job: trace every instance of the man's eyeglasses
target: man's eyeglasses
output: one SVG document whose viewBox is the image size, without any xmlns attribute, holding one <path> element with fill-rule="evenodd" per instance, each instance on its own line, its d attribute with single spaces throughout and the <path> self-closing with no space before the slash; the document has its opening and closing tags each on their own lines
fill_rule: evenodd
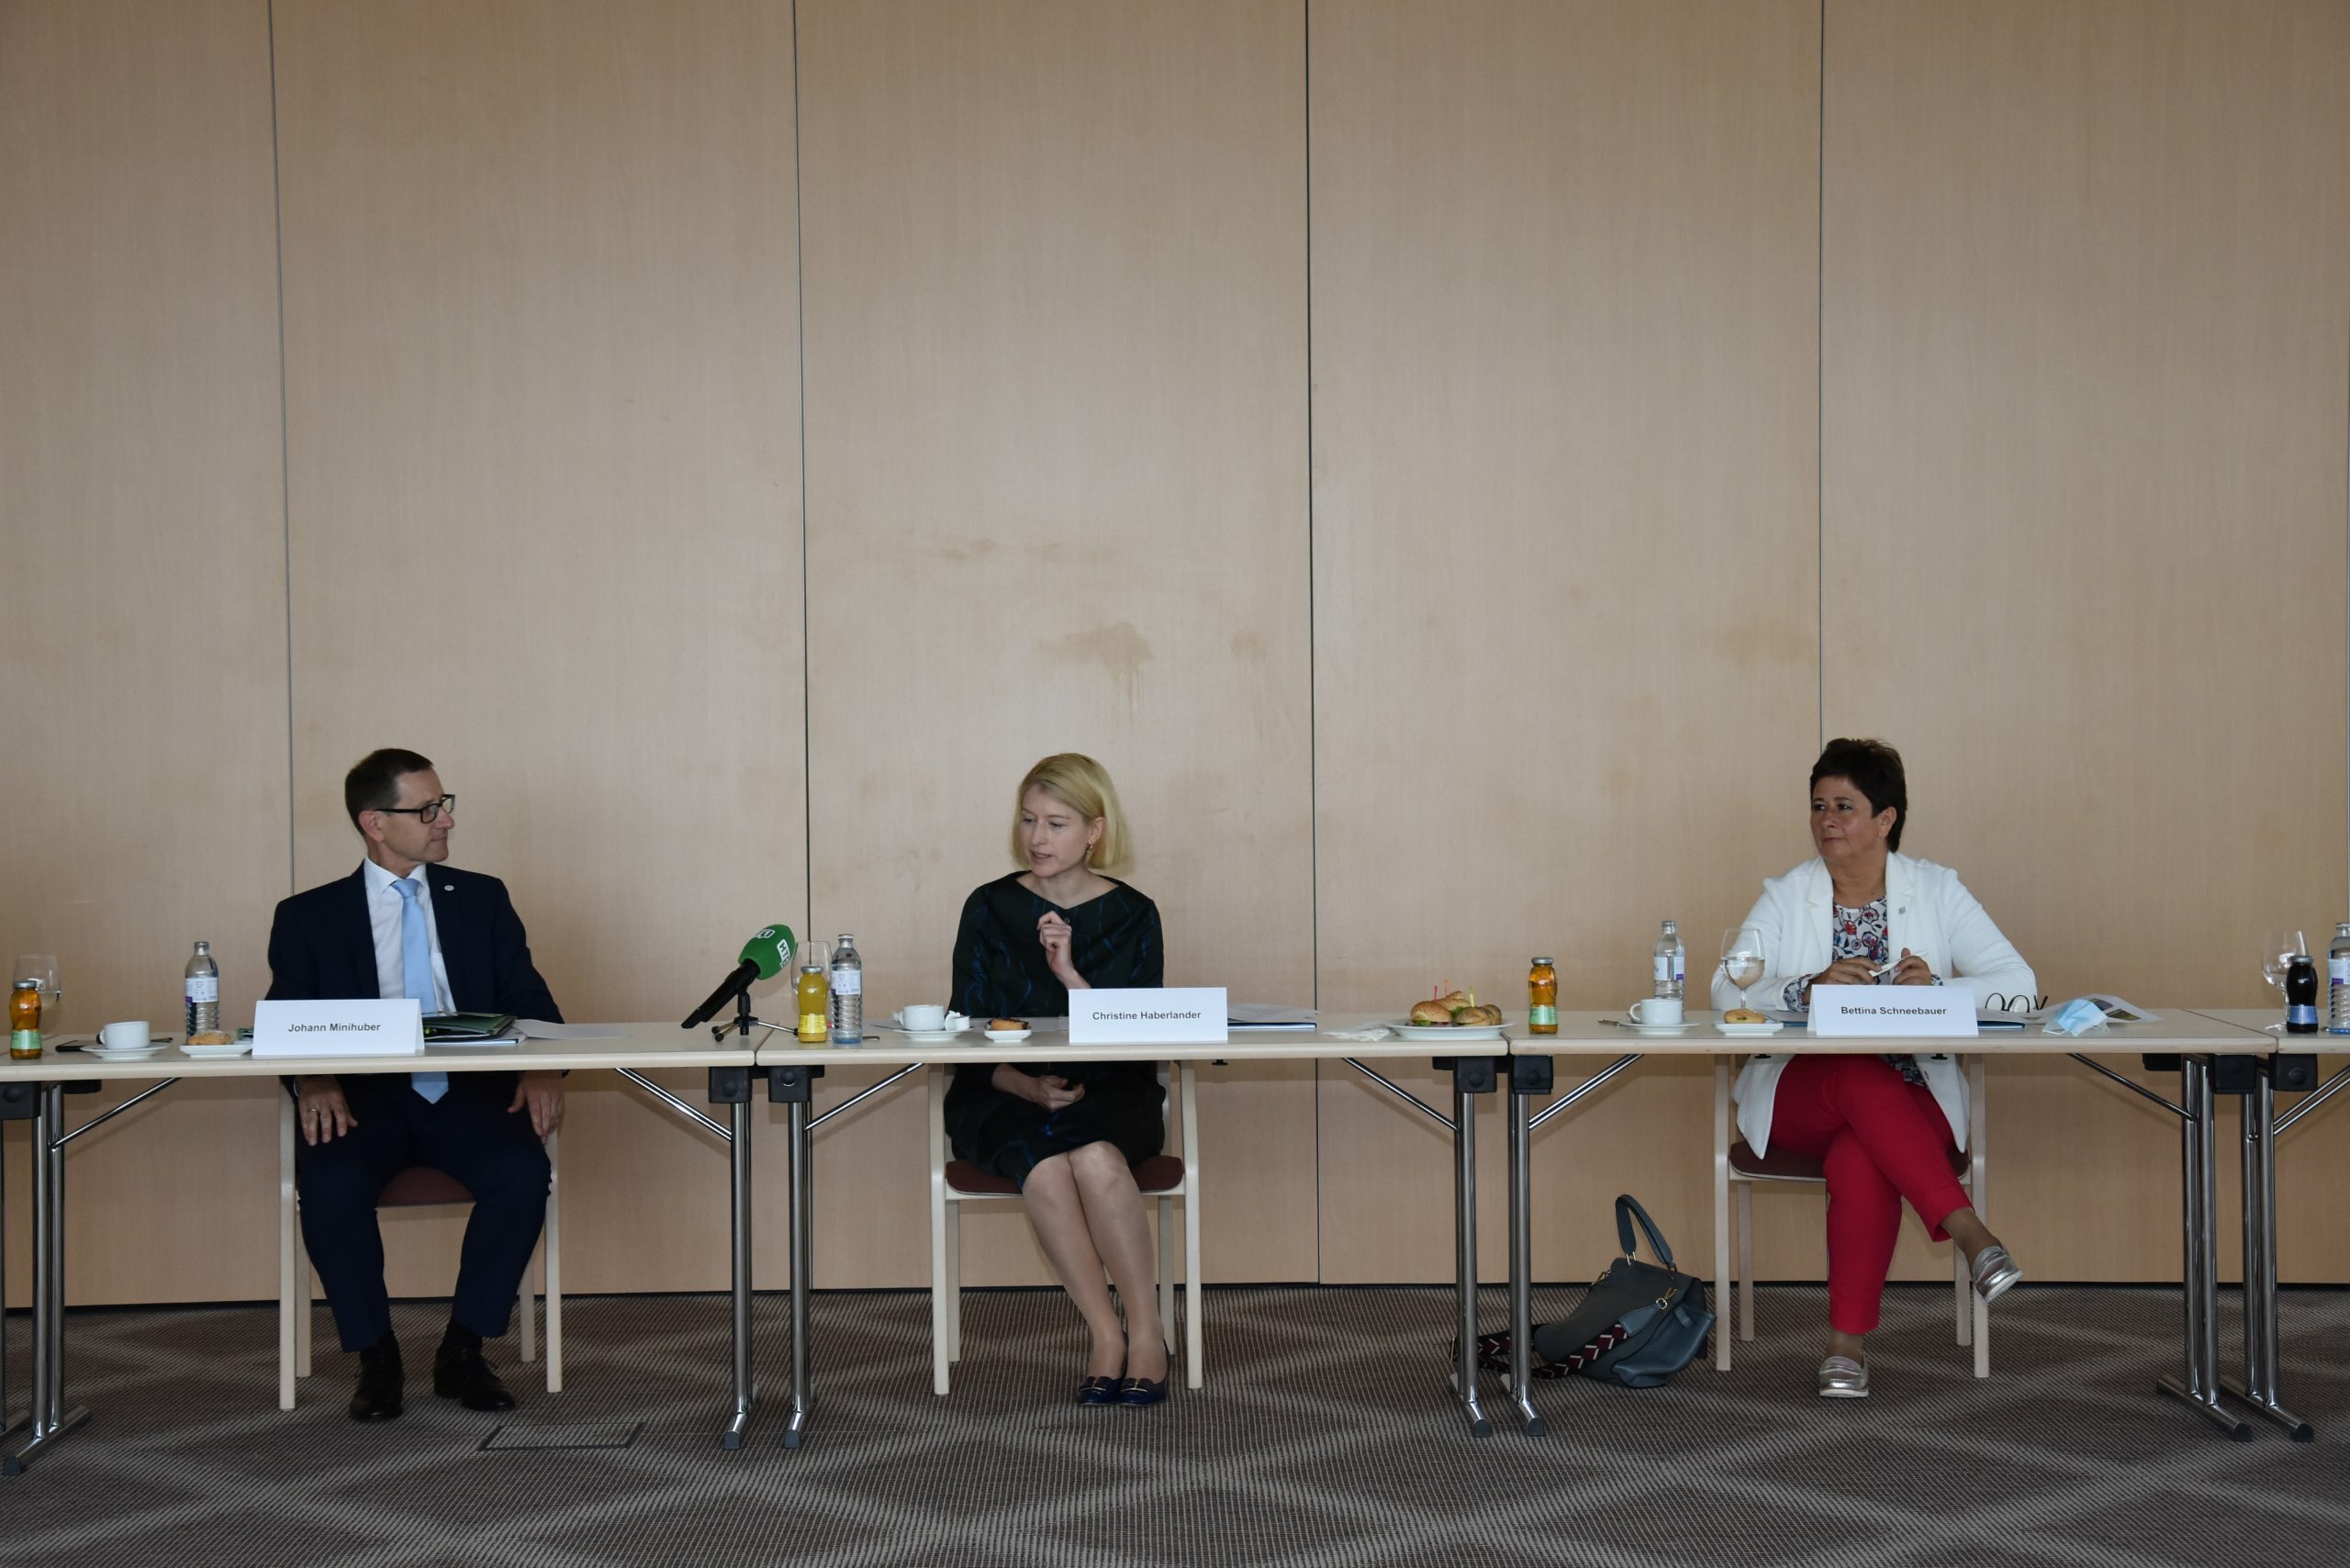
<svg viewBox="0 0 2350 1568">
<path fill-rule="evenodd" d="M 447 812 L 453 811 L 455 796 L 450 793 L 418 806 L 406 808 L 395 807 L 374 808 L 378 811 L 393 814 L 417 814 L 420 825 L 432 826 Z"/>
</svg>

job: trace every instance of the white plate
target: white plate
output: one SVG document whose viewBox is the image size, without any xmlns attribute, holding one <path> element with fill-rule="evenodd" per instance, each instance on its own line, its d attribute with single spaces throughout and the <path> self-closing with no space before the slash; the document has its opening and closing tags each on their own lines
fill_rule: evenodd
<svg viewBox="0 0 2350 1568">
<path fill-rule="evenodd" d="M 1684 1035 L 1697 1025 L 1686 1020 L 1677 1025 L 1635 1023 L 1628 1018 L 1623 1022 L 1634 1032 L 1642 1036 L 1677 1036 Z"/>
<path fill-rule="evenodd" d="M 113 1049 L 95 1045 L 84 1047 L 83 1054 L 98 1058 L 128 1059 L 152 1057 L 166 1047 L 161 1045 L 151 1045 L 128 1049 Z"/>
<path fill-rule="evenodd" d="M 1024 1029 L 1013 1031 L 1003 1031 L 989 1029 L 983 1032 L 989 1040 L 998 1043 L 1015 1043 L 1025 1040 L 1034 1033 L 1033 1029 Z"/>
<path fill-rule="evenodd" d="M 1760 1036 L 1776 1034 L 1785 1027 L 1784 1023 L 1776 1019 L 1761 1023 L 1731 1023 L 1717 1021 L 1713 1026 L 1718 1034 L 1730 1036 Z"/>
<path fill-rule="evenodd" d="M 914 1031 L 901 1029 L 902 1036 L 911 1043 L 948 1043 L 960 1037 L 967 1031 L 957 1030 Z"/>
<path fill-rule="evenodd" d="M 1503 1038 L 1505 1025 L 1414 1025 L 1407 1022 L 1395 1022 L 1387 1025 L 1402 1039 L 1418 1042 L 1463 1042 L 1492 1041 Z"/>
<path fill-rule="evenodd" d="M 182 1053 L 193 1058 L 201 1059 L 235 1058 L 248 1054 L 252 1048 L 252 1041 L 244 1041 L 225 1045 L 196 1045 L 181 1047 Z"/>
</svg>

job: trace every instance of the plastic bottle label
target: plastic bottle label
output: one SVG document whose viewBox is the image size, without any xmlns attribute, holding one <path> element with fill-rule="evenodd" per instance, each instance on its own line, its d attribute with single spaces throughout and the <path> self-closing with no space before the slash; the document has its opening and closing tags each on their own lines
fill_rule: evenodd
<svg viewBox="0 0 2350 1568">
<path fill-rule="evenodd" d="M 185 978 L 185 1000 L 190 1002 L 213 1002 L 218 999 L 218 980 L 217 977 L 196 976 Z"/>
<path fill-rule="evenodd" d="M 39 1057 L 42 1049 L 42 1042 L 39 1029 L 12 1029 L 11 1041 L 11 1055 L 22 1058 Z"/>
<path fill-rule="evenodd" d="M 1652 967 L 1652 978 L 1654 982 L 1661 986 L 1668 982 L 1672 977 L 1672 959 L 1670 954 L 1660 954 L 1655 956 Z"/>
<path fill-rule="evenodd" d="M 1529 1007 L 1529 1025 L 1538 1027 L 1555 1027 L 1557 1021 L 1557 1010 L 1555 1006 L 1545 1004 L 1534 1004 Z"/>
<path fill-rule="evenodd" d="M 853 969 L 836 969 L 832 972 L 831 982 L 832 994 L 835 997 L 861 996 L 862 981 L 861 971 Z"/>
<path fill-rule="evenodd" d="M 2288 1025 L 2302 1025 L 2312 1032 L 2316 1027 L 2318 1021 L 2317 1010 L 2313 1003 L 2295 1003 L 2288 1008 Z"/>
</svg>

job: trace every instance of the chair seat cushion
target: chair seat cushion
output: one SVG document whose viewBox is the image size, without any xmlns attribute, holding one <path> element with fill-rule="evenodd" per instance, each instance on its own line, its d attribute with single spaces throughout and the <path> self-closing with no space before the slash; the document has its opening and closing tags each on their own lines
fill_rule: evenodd
<svg viewBox="0 0 2350 1568">
<path fill-rule="evenodd" d="M 1824 1182 L 1824 1169 L 1819 1157 L 1774 1147 L 1768 1154 L 1758 1156 L 1747 1141 L 1734 1141 L 1728 1157 L 1733 1176 L 1752 1180 Z M 1947 1152 L 1953 1174 L 1964 1179 L 1970 1172 L 1970 1156 L 1953 1148 Z"/>
<path fill-rule="evenodd" d="M 431 1166 L 408 1166 L 393 1176 L 377 1197 L 377 1207 L 389 1207 L 471 1203 L 473 1195 L 464 1184 L 452 1176 Z"/>
<path fill-rule="evenodd" d="M 950 1159 L 945 1169 L 946 1184 L 956 1193 L 976 1195 L 1017 1195 L 1020 1187 L 1011 1179 L 994 1174 L 969 1161 Z M 1178 1157 L 1161 1154 L 1146 1159 L 1134 1171 L 1138 1189 L 1147 1195 L 1179 1190 L 1186 1176 L 1183 1161 Z"/>
</svg>

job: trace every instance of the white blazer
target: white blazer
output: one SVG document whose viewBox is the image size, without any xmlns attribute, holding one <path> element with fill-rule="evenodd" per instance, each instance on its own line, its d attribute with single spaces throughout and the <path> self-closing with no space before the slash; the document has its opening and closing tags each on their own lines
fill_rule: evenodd
<svg viewBox="0 0 2350 1568">
<path fill-rule="evenodd" d="M 1923 958 L 1944 983 L 1970 989 L 1978 1006 L 1991 994 L 2030 994 L 2037 990 L 2033 971 L 1950 868 L 1894 852 L 1888 856 L 1886 875 L 1888 954 L 1897 958 L 1905 947 Z M 1760 932 L 1765 955 L 1766 977 L 1749 990 L 1756 1004 L 1777 1008 L 1789 982 L 1818 973 L 1831 962 L 1833 886 L 1825 863 L 1816 857 L 1770 880 L 1744 922 Z M 1750 1060 L 1734 1086 L 1740 1132 L 1758 1155 L 1766 1152 L 1776 1087 L 1790 1058 L 1764 1054 Z M 1965 1082 L 1953 1056 L 1937 1052 L 1914 1057 L 1961 1149 L 1967 1146 L 1969 1118 Z M 1718 1010 L 1737 1006 L 1739 991 L 1716 969 L 1712 997 Z"/>
</svg>

